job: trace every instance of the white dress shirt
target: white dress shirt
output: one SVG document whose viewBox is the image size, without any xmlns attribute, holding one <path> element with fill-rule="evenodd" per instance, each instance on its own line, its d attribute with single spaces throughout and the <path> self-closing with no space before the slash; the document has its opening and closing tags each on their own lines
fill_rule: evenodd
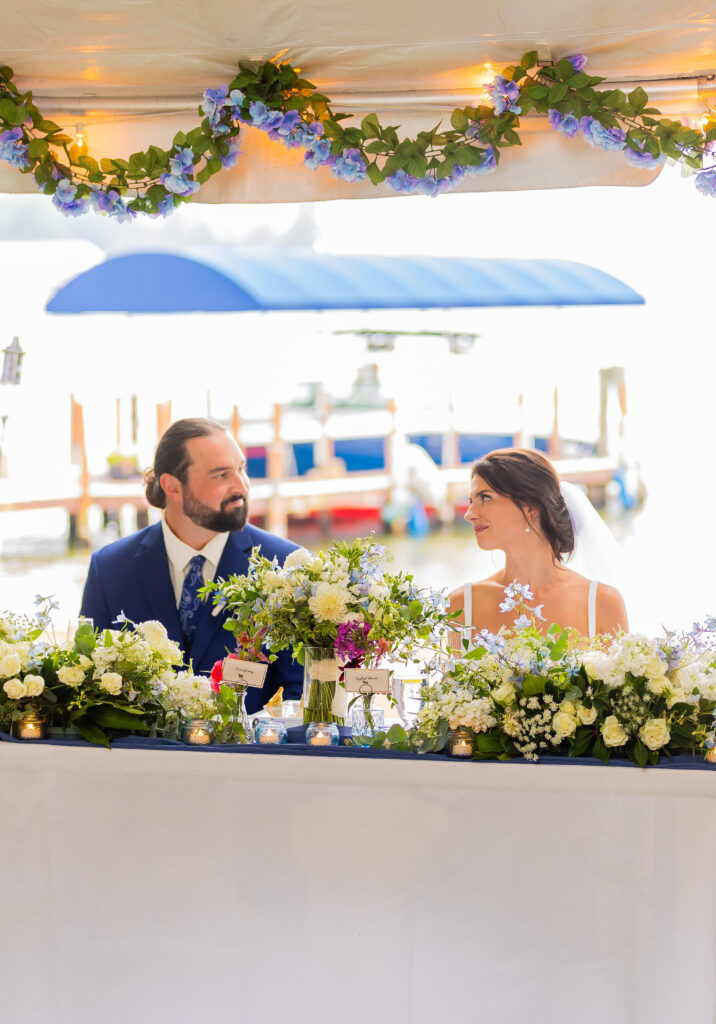
<svg viewBox="0 0 716 1024">
<path fill-rule="evenodd" d="M 204 582 L 213 581 L 229 534 L 229 531 L 217 534 L 200 550 L 196 550 L 179 539 L 171 530 L 163 516 L 161 522 L 165 547 L 167 552 L 170 574 L 177 607 L 179 606 L 184 580 L 187 574 L 191 559 L 197 555 L 203 555 L 205 559 L 202 570 Z"/>
</svg>

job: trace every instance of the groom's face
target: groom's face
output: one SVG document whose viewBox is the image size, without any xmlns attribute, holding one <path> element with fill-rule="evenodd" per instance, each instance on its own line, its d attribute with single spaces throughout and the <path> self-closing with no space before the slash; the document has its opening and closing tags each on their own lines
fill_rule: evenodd
<svg viewBox="0 0 716 1024">
<path fill-rule="evenodd" d="M 186 482 L 182 488 L 183 513 L 197 525 L 217 533 L 242 529 L 247 523 L 249 482 L 246 469 L 246 458 L 235 440 L 227 433 L 219 431 L 206 437 L 193 438 L 187 442 L 186 448 L 191 460 L 188 470 Z"/>
</svg>

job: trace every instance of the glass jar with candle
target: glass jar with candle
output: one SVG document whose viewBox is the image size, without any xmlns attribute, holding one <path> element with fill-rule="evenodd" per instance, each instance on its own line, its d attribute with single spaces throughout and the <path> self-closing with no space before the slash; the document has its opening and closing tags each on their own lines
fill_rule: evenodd
<svg viewBox="0 0 716 1024">
<path fill-rule="evenodd" d="M 40 740 L 45 738 L 46 732 L 46 722 L 41 716 L 34 712 L 29 712 L 16 722 L 16 733 L 19 738 L 25 740 Z"/>
<path fill-rule="evenodd" d="M 287 731 L 285 723 L 280 719 L 271 718 L 266 720 L 260 720 L 255 723 L 254 728 L 255 742 L 260 745 L 278 745 L 287 743 Z"/>
<path fill-rule="evenodd" d="M 465 726 L 461 726 L 448 732 L 446 742 L 447 751 L 450 756 L 457 758 L 473 758 L 476 748 L 476 739 L 474 731 L 470 728 Z"/>
<path fill-rule="evenodd" d="M 303 647 L 304 663 L 303 716 L 304 725 L 315 722 L 344 724 L 346 712 L 346 693 L 344 687 L 338 681 L 339 670 L 334 648 Z"/>
<path fill-rule="evenodd" d="M 211 744 L 213 735 L 214 725 L 211 721 L 200 719 L 190 719 L 185 722 L 182 729 L 182 739 L 185 744 L 202 746 Z"/>
<path fill-rule="evenodd" d="M 338 745 L 339 741 L 339 730 L 337 725 L 333 722 L 311 722 L 306 729 L 306 744 L 313 746 L 329 746 Z"/>
</svg>

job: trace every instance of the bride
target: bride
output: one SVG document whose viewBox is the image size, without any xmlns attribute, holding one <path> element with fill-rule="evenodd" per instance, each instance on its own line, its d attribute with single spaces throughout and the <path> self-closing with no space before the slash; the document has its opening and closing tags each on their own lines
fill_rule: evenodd
<svg viewBox="0 0 716 1024">
<path fill-rule="evenodd" d="M 476 462 L 472 468 L 470 498 L 465 518 L 473 528 L 478 546 L 484 550 L 503 550 L 506 557 L 506 567 L 485 579 L 455 591 L 450 598 L 450 610 L 463 613 L 453 621 L 459 624 L 496 632 L 501 626 L 513 626 L 516 611 L 501 611 L 506 587 L 513 582 L 528 585 L 532 594 L 527 608 L 540 607 L 543 618 L 536 623 L 544 632 L 552 622 L 573 628 L 586 637 L 629 629 L 622 594 L 601 579 L 589 579 L 565 565 L 581 534 L 605 532 L 613 544 L 613 539 L 586 497 L 574 486 L 560 483 L 551 463 L 540 452 L 524 449 L 502 449 L 491 452 Z"/>
</svg>

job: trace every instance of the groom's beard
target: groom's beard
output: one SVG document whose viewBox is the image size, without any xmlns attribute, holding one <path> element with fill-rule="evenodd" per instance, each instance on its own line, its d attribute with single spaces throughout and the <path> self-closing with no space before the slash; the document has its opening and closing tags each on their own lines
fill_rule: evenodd
<svg viewBox="0 0 716 1024">
<path fill-rule="evenodd" d="M 222 502 L 218 510 L 205 505 L 198 500 L 189 487 L 185 485 L 183 497 L 183 513 L 197 525 L 216 533 L 240 530 L 246 525 L 248 517 L 248 507 L 247 498 L 243 495 L 237 494 L 231 495 Z M 234 502 L 239 502 L 235 505 L 229 507 Z"/>
</svg>

